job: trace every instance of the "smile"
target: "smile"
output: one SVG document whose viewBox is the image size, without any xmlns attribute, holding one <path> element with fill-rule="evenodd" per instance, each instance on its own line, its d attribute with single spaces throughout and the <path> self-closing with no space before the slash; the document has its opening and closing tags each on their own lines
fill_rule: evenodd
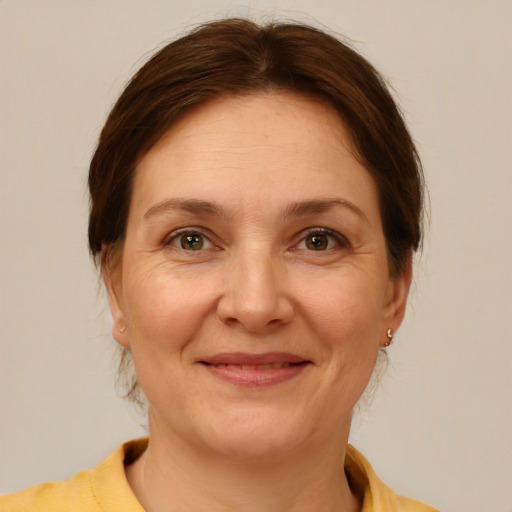
<svg viewBox="0 0 512 512">
<path fill-rule="evenodd" d="M 258 355 L 239 353 L 224 353 L 199 361 L 212 376 L 235 385 L 245 387 L 263 387 L 275 385 L 292 379 L 300 375 L 312 362 L 293 354 L 287 353 L 271 353 Z"/>
<path fill-rule="evenodd" d="M 238 365 L 234 364 L 229 364 L 221 363 L 212 365 L 218 368 L 225 368 L 232 367 L 237 368 L 241 370 L 270 370 L 282 368 L 286 368 L 295 363 L 283 362 L 285 363 L 273 363 L 257 365 L 252 365 L 242 364 Z M 301 362 L 296 364 L 302 364 Z"/>
</svg>

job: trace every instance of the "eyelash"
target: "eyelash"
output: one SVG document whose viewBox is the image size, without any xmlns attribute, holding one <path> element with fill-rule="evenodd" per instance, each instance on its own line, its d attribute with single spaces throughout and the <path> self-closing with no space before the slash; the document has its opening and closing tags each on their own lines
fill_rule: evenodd
<svg viewBox="0 0 512 512">
<path fill-rule="evenodd" d="M 315 235 L 320 237 L 324 237 L 335 240 L 335 247 L 331 247 L 329 246 L 323 249 L 316 250 L 305 247 L 307 248 L 302 248 L 303 250 L 307 250 L 311 252 L 323 252 L 331 250 L 337 247 L 350 247 L 350 244 L 346 237 L 337 232 L 327 228 L 318 228 L 313 228 L 309 229 L 301 235 L 302 237 L 299 243 L 294 247 L 298 248 L 302 244 L 306 244 L 308 237 L 314 237 Z"/>
<path fill-rule="evenodd" d="M 337 232 L 327 228 L 311 228 L 301 234 L 300 241 L 292 247 L 295 250 L 304 250 L 312 252 L 323 252 L 331 250 L 337 247 L 350 247 L 350 243 L 344 236 Z M 212 241 L 202 232 L 202 228 L 187 227 L 170 233 L 162 242 L 162 246 L 173 246 L 178 249 L 188 252 L 192 252 L 216 248 Z M 196 249 L 186 249 L 178 241 L 187 235 L 191 237 L 196 236 L 201 238 L 201 246 Z M 309 237 L 315 236 L 328 238 L 327 247 L 323 248 L 312 249 L 306 245 Z M 334 239 L 335 243 L 335 247 L 331 247 L 330 239 Z M 205 248 L 203 247 L 205 243 L 209 246 Z M 300 247 L 303 243 L 307 247 Z M 177 245 L 172 244 L 176 241 Z"/>
<path fill-rule="evenodd" d="M 179 240 L 183 237 L 187 235 L 191 237 L 194 236 L 201 237 L 203 245 L 205 242 L 211 246 L 206 248 L 210 249 L 215 247 L 212 241 L 202 232 L 202 228 L 187 227 L 173 232 L 168 235 L 162 242 L 162 246 L 173 246 L 173 242 L 176 241 L 179 243 Z M 179 245 L 173 247 L 189 252 L 204 250 L 202 244 L 199 249 L 190 249 L 188 250 L 183 247 Z"/>
</svg>

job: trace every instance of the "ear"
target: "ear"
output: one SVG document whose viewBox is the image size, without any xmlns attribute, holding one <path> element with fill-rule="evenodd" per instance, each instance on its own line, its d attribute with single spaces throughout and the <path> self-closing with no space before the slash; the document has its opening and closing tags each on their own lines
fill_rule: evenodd
<svg viewBox="0 0 512 512">
<path fill-rule="evenodd" d="M 412 280 L 412 251 L 409 251 L 405 263 L 403 270 L 400 274 L 390 277 L 388 287 L 386 299 L 383 314 L 383 322 L 384 332 L 382 338 L 381 346 L 387 346 L 390 340 L 386 334 L 387 330 L 391 329 L 394 334 L 401 325 L 405 314 L 408 296 Z"/>
<path fill-rule="evenodd" d="M 122 297 L 122 259 L 120 250 L 112 245 L 102 247 L 101 255 L 101 273 L 107 294 L 112 320 L 112 336 L 122 347 L 129 348 L 129 341 Z"/>
</svg>

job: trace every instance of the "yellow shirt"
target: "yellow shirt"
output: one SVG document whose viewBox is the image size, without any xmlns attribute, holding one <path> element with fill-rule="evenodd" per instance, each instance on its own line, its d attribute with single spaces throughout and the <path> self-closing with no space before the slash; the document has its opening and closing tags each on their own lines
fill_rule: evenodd
<svg viewBox="0 0 512 512">
<path fill-rule="evenodd" d="M 131 490 L 126 478 L 124 468 L 125 463 L 135 460 L 147 447 L 147 438 L 125 443 L 94 469 L 80 472 L 68 481 L 42 484 L 18 493 L 0 497 L 0 512 L 145 512 Z M 434 509 L 417 501 L 399 496 L 378 479 L 367 460 L 356 449 L 348 446 L 345 467 L 351 486 L 364 497 L 362 512 L 439 512 Z"/>
</svg>

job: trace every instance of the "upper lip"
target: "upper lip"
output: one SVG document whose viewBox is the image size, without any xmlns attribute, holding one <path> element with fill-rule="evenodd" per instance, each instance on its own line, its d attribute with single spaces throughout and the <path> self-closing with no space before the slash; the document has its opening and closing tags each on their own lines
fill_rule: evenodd
<svg viewBox="0 0 512 512">
<path fill-rule="evenodd" d="M 228 353 L 219 353 L 209 357 L 200 360 L 199 362 L 213 365 L 222 364 L 245 365 L 263 365 L 275 363 L 286 363 L 297 364 L 307 362 L 309 361 L 295 354 L 284 352 L 272 352 L 261 354 L 254 354 L 238 352 Z"/>
</svg>

